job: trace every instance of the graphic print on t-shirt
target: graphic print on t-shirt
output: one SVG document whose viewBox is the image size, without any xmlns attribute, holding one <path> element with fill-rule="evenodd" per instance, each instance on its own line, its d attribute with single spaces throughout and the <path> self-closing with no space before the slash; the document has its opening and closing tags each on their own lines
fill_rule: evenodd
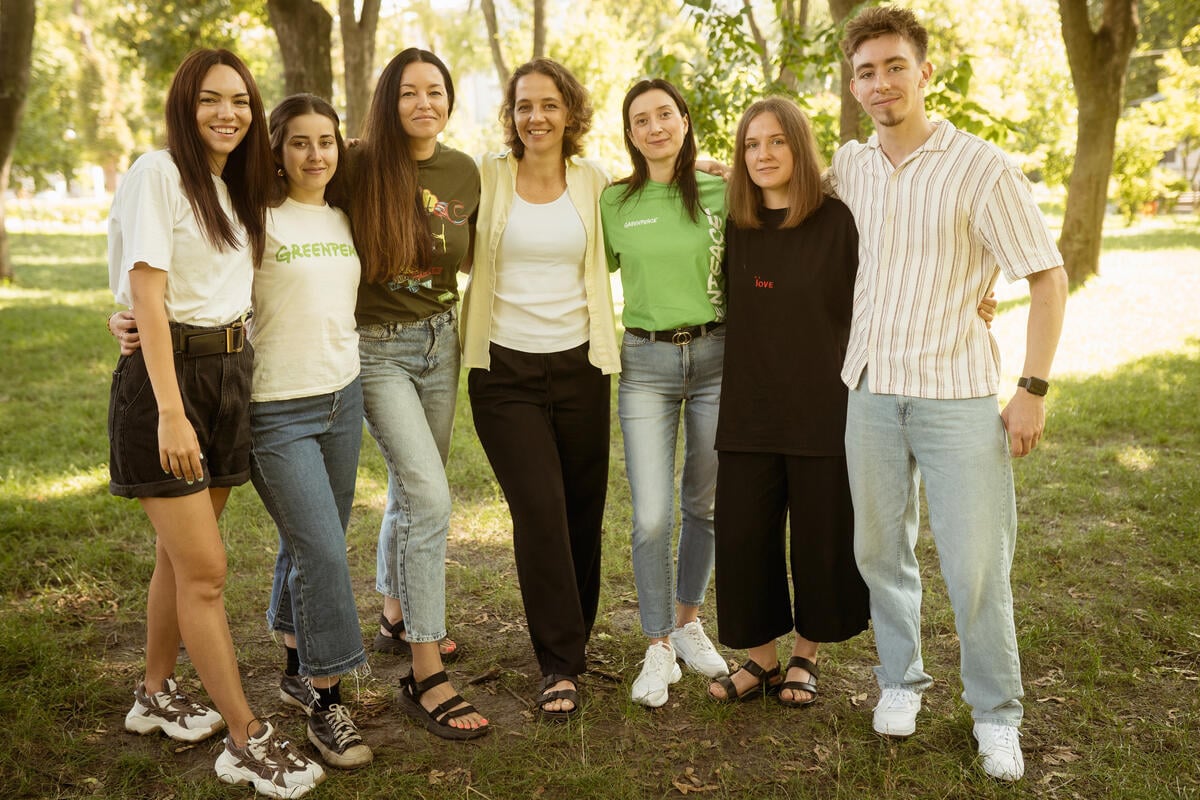
<svg viewBox="0 0 1200 800">
<path fill-rule="evenodd" d="M 434 193 L 422 186 L 422 205 L 428 214 L 433 245 L 432 254 L 435 258 L 447 251 L 446 223 L 452 224 L 458 228 L 468 223 L 469 216 L 466 212 L 466 206 L 462 201 L 454 199 L 441 202 Z M 434 276 L 440 275 L 442 270 L 441 266 L 433 265 L 429 270 L 415 275 L 406 276 L 389 282 L 388 287 L 393 291 L 404 289 L 414 293 L 423 288 L 432 288 Z"/>
<path fill-rule="evenodd" d="M 334 241 L 321 242 L 283 243 L 275 252 L 275 260 L 282 265 L 301 258 L 339 258 L 354 257 L 358 255 L 354 246 L 350 243 Z"/>
</svg>

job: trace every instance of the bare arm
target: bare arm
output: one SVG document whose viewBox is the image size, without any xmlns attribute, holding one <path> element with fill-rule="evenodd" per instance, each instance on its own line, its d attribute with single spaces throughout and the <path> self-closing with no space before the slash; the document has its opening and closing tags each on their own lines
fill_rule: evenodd
<svg viewBox="0 0 1200 800">
<path fill-rule="evenodd" d="M 1036 273 L 1028 277 L 1031 299 L 1027 328 L 1026 353 L 1022 375 L 1048 380 L 1053 360 L 1061 334 L 1068 288 L 1066 271 L 1061 267 Z M 1000 415 L 1010 438 L 1011 452 L 1014 457 L 1022 457 L 1033 451 L 1042 435 L 1045 422 L 1044 398 L 1031 394 L 1019 387 Z"/>
<path fill-rule="evenodd" d="M 174 366 L 174 356 L 165 304 L 167 273 L 139 261 L 130 273 L 130 293 L 147 370 L 158 407 L 158 438 L 160 461 L 164 472 L 192 483 L 203 475 L 200 447 L 193 428 L 186 416 Z"/>
</svg>

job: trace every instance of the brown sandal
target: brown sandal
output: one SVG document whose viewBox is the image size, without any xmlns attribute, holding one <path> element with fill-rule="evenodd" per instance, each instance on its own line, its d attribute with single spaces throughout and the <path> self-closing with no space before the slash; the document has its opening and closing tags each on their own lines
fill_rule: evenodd
<svg viewBox="0 0 1200 800">
<path fill-rule="evenodd" d="M 741 702 L 775 694 L 779 691 L 782 680 L 778 663 L 771 670 L 765 670 L 751 658 L 736 671 L 745 671 L 758 679 L 758 683 L 748 688 L 739 694 L 736 685 L 733 681 L 733 675 L 718 677 L 714 682 L 725 690 L 724 698 L 709 694 L 713 700 L 726 703 Z"/>
<path fill-rule="evenodd" d="M 776 697 L 783 706 L 794 708 L 804 707 L 812 704 L 816 701 L 818 693 L 816 684 L 820 674 L 818 667 L 814 662 L 806 658 L 798 656 L 791 656 L 786 669 L 798 668 L 806 670 L 810 676 L 810 681 L 784 681 L 779 687 L 780 691 L 784 689 L 807 692 L 812 696 L 808 699 L 801 701 L 784 699 L 781 694 Z"/>
</svg>

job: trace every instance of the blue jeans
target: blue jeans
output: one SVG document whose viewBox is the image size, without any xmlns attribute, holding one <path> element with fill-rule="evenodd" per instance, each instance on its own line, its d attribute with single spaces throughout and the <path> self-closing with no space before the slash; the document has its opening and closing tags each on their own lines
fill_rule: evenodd
<svg viewBox="0 0 1200 800">
<path fill-rule="evenodd" d="M 445 471 L 455 414 L 460 361 L 456 311 L 452 309 L 419 321 L 359 326 L 360 352 L 365 413 L 371 435 L 375 438 L 388 468 L 387 500 L 378 540 L 376 591 L 401 601 L 409 642 L 436 642 L 445 637 L 445 552 L 451 514 L 451 498 Z"/>
<path fill-rule="evenodd" d="M 340 675 L 367 661 L 347 562 L 345 536 L 352 506 L 362 434 L 362 392 L 357 378 L 343 389 L 329 394 L 279 401 L 252 403 L 250 407 L 252 439 L 251 476 L 255 487 L 278 528 L 280 539 L 267 618 L 270 629 L 295 634 L 303 673 L 315 676 Z"/>
<path fill-rule="evenodd" d="M 855 515 L 855 558 L 870 592 L 870 607 L 880 664 L 875 671 L 881 688 L 904 687 L 920 693 L 933 682 L 923 668 L 920 637 L 921 579 L 914 549 L 918 533 L 918 487 L 924 478 L 930 525 L 953 610 L 959 640 L 964 700 L 971 706 L 974 720 L 1017 726 L 1022 719 L 1022 690 L 1010 580 L 1016 533 L 1015 497 L 1008 443 L 995 396 L 957 400 L 939 400 L 870 393 L 865 375 L 849 396 L 846 438 L 848 468 Z"/>
<path fill-rule="evenodd" d="M 724 327 L 681 346 L 665 341 L 653 342 L 626 332 L 622 344 L 618 403 L 633 510 L 632 558 L 643 632 L 653 638 L 667 636 L 675 627 L 674 601 L 694 607 L 702 604 L 714 563 L 714 506 L 718 456 L 714 447 L 721 387 L 725 334 Z M 675 459 L 681 409 L 683 413 L 684 453 L 679 499 L 681 518 L 677 565 L 677 582 L 673 592 L 673 535 L 675 515 Z"/>
</svg>

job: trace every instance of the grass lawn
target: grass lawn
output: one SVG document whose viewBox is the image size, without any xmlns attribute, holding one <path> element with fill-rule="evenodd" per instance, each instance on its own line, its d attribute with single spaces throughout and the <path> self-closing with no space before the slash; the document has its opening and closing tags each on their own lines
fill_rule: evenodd
<svg viewBox="0 0 1200 800">
<path fill-rule="evenodd" d="M 456 504 L 448 556 L 448 623 L 466 656 L 451 668 L 456 685 L 492 721 L 493 735 L 467 746 L 436 740 L 402 714 L 392 696 L 406 660 L 372 655 L 369 673 L 342 684 L 376 762 L 354 773 L 332 771 L 317 798 L 655 798 L 693 794 L 725 798 L 1200 798 L 1200 225 L 1193 216 L 1112 229 L 1100 276 L 1072 295 L 1050 396 L 1048 433 L 1035 455 L 1015 463 L 1020 529 L 1013 584 L 1026 690 L 1025 780 L 1011 788 L 988 781 L 976 767 L 969 712 L 961 699 L 954 623 L 927 533 L 920 544 L 926 589 L 924 633 L 926 668 L 935 678 L 914 738 L 888 743 L 871 733 L 874 651 L 871 633 L 822 650 L 821 701 L 800 712 L 767 701 L 720 707 L 705 699 L 705 680 L 687 672 L 664 708 L 650 712 L 629 702 L 629 688 L 644 652 L 629 556 L 629 497 L 615 404 L 601 608 L 583 681 L 584 713 L 568 726 L 540 724 L 529 711 L 538 680 L 517 592 L 507 511 L 474 434 L 463 386 L 449 471 Z M 1 785 L 4 798 L 248 798 L 251 792 L 217 783 L 211 770 L 220 739 L 191 746 L 125 733 L 122 720 L 141 669 L 145 591 L 153 564 L 153 534 L 138 505 L 107 494 L 106 394 L 117 347 L 101 326 L 111 307 L 102 236 L 13 235 L 17 282 L 0 290 L 0 653 Z M 237 490 L 222 521 L 230 562 L 227 604 L 246 688 L 254 710 L 303 743 L 303 720 L 284 709 L 276 690 L 283 651 L 263 622 L 277 535 L 250 486 Z M 375 542 L 387 483 L 382 460 L 367 438 L 348 545 L 364 638 L 371 639 L 381 602 L 374 591 Z M 1026 309 L 1018 287 L 1001 289 L 1001 314 L 993 328 L 1005 358 L 1005 387 L 1012 386 L 1021 366 Z M 183 659 L 179 677 L 199 692 L 194 672 Z M 712 593 L 704 611 L 716 633 Z"/>
</svg>

